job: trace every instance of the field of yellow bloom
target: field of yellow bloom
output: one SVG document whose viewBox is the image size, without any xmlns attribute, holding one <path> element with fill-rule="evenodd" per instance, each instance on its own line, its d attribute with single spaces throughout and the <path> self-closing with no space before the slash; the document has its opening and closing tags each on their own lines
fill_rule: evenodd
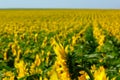
<svg viewBox="0 0 120 80">
<path fill-rule="evenodd" d="M 0 80 L 120 80 L 120 10 L 83 10 L 75 9 L 77 10 L 61 10 L 63 9 L 55 10 L 48 9 L 34 10 L 24 10 L 0 10 Z"/>
</svg>

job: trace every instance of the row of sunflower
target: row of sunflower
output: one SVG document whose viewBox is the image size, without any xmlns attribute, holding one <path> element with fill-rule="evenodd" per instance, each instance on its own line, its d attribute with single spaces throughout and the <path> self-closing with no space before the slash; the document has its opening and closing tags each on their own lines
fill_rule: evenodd
<svg viewBox="0 0 120 80">
<path fill-rule="evenodd" d="M 119 60 L 120 54 L 120 34 L 119 36 L 120 25 L 119 21 L 120 17 L 120 10 L 0 10 L 0 80 L 119 80 L 120 78 L 120 58 Z"/>
</svg>

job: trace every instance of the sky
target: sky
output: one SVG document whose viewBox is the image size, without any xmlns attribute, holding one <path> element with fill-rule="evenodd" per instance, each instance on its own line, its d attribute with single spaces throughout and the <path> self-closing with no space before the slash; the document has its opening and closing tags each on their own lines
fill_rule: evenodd
<svg viewBox="0 0 120 80">
<path fill-rule="evenodd" d="M 120 9 L 120 0 L 0 0 L 0 8 L 95 8 L 110 9 Z"/>
</svg>

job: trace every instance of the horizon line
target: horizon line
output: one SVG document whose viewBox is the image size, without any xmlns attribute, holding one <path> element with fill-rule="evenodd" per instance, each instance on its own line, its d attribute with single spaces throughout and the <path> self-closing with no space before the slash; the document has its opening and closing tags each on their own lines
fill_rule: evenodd
<svg viewBox="0 0 120 80">
<path fill-rule="evenodd" d="M 109 10 L 120 10 L 119 8 L 0 8 L 0 10 L 9 9 L 101 9 L 104 10 L 102 9 Z"/>
</svg>

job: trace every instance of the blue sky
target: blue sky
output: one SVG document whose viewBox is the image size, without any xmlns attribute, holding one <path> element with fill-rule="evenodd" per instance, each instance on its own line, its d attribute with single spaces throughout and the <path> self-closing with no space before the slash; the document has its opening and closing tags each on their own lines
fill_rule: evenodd
<svg viewBox="0 0 120 80">
<path fill-rule="evenodd" d="M 120 0 L 0 0 L 0 8 L 105 8 L 120 9 Z"/>
</svg>

